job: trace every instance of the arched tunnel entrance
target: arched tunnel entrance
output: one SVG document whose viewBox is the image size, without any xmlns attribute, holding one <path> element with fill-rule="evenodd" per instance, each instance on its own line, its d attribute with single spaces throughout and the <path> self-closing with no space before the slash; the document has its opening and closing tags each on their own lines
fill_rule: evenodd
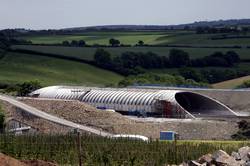
<svg viewBox="0 0 250 166">
<path fill-rule="evenodd" d="M 195 117 L 219 117 L 236 116 L 236 113 L 235 113 L 229 108 L 218 101 L 215 100 L 210 98 L 196 93 L 188 92 L 177 92 L 175 96 L 177 103 L 184 109 Z"/>
</svg>

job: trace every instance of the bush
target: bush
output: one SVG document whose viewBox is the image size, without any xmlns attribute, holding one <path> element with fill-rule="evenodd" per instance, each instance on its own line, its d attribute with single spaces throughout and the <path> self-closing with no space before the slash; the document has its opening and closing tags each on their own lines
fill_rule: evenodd
<svg viewBox="0 0 250 166">
<path fill-rule="evenodd" d="M 170 50 L 169 59 L 169 61 L 172 67 L 179 67 L 188 66 L 190 64 L 190 60 L 189 55 L 188 53 L 182 50 L 175 49 L 171 49 L 173 50 Z"/>
<path fill-rule="evenodd" d="M 96 65 L 102 67 L 106 69 L 111 69 L 112 65 L 112 62 L 110 53 L 106 51 L 103 49 L 97 49 L 94 55 L 94 58 Z"/>
<path fill-rule="evenodd" d="M 167 74 L 162 76 L 155 74 L 139 74 L 141 75 L 134 76 L 130 76 L 125 78 L 124 80 L 120 81 L 118 85 L 122 87 L 124 87 L 132 85 L 153 85 L 172 86 L 180 86 L 191 87 L 189 86 L 196 87 L 208 87 L 209 85 L 205 83 L 199 83 L 191 79 L 189 79 L 185 80 L 182 76 L 177 76 L 169 75 Z"/>
<path fill-rule="evenodd" d="M 0 132 L 1 134 L 4 130 L 5 126 L 5 115 L 3 110 L 0 104 Z"/>
<path fill-rule="evenodd" d="M 232 135 L 232 138 L 236 140 L 249 140 L 250 138 L 250 122 L 246 121 L 247 120 L 243 120 L 239 122 L 238 121 L 238 126 L 239 130 L 236 134 Z"/>
<path fill-rule="evenodd" d="M 18 96 L 28 96 L 28 94 L 36 90 L 41 88 L 42 87 L 40 82 L 36 80 L 37 81 L 27 81 L 21 84 L 17 84 L 18 88 L 17 92 Z"/>
<path fill-rule="evenodd" d="M 248 81 L 244 81 L 242 85 L 239 86 L 239 88 L 250 88 L 250 80 L 246 80 Z"/>
</svg>

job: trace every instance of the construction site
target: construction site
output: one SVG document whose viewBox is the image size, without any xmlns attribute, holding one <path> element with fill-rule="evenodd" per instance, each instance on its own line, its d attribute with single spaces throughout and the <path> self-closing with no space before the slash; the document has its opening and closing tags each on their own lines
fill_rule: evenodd
<svg viewBox="0 0 250 166">
<path fill-rule="evenodd" d="M 160 139 L 160 131 L 173 131 L 179 134 L 179 139 L 190 140 L 230 140 L 232 135 L 238 131 L 238 122 L 243 119 L 248 119 L 250 102 L 248 99 L 250 95 L 248 91 L 229 91 L 209 90 L 175 89 L 151 88 L 128 88 L 124 89 L 108 88 L 76 87 L 60 86 L 52 86 L 43 88 L 30 93 L 30 97 L 24 97 L 14 98 L 2 95 L 0 98 L 2 107 L 6 111 L 7 119 L 7 129 L 10 131 L 20 131 L 23 133 L 68 133 L 75 128 L 77 128 L 84 133 L 89 133 L 104 136 L 113 136 L 118 134 L 135 135 L 139 135 L 154 139 Z"/>
<path fill-rule="evenodd" d="M 136 89 L 134 88 L 126 89 L 104 88 L 78 87 L 57 86 L 53 86 L 40 89 L 30 94 L 31 97 L 48 99 L 77 100 L 86 103 L 100 109 L 109 110 L 113 110 L 120 113 L 130 115 L 135 115 L 147 117 L 153 117 L 176 118 L 180 119 L 183 118 L 191 118 L 211 116 L 237 116 L 237 114 L 228 107 L 217 100 L 204 95 L 198 93 L 179 90 Z"/>
</svg>

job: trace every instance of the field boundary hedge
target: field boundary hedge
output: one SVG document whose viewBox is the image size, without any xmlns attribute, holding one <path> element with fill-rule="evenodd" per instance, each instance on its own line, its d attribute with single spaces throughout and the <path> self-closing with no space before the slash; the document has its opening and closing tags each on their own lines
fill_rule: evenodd
<svg viewBox="0 0 250 166">
<path fill-rule="evenodd" d="M 24 49 L 10 49 L 8 50 L 9 52 L 20 53 L 34 55 L 34 54 L 40 56 L 49 57 L 56 58 L 64 60 L 68 60 L 76 62 L 84 63 L 96 66 L 94 62 L 95 61 L 91 61 L 75 57 L 73 57 L 62 55 L 57 54 L 45 53 L 37 51 L 28 50 Z"/>
</svg>

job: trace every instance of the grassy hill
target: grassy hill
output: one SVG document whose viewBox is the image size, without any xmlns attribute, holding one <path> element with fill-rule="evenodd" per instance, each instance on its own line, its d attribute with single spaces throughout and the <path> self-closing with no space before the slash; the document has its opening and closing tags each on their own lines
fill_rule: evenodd
<svg viewBox="0 0 250 166">
<path fill-rule="evenodd" d="M 109 44 L 109 39 L 111 38 L 115 38 L 121 41 L 121 43 L 126 44 L 134 44 L 138 43 L 139 40 L 143 40 L 145 43 L 149 44 L 153 44 L 156 39 L 163 36 L 169 35 L 168 33 L 160 32 L 87 32 L 85 33 L 69 35 L 52 35 L 36 36 L 32 36 L 24 37 L 24 39 L 32 41 L 35 44 L 51 44 L 60 43 L 65 40 L 71 41 L 74 40 L 83 40 L 87 42 L 87 44 Z"/>
<path fill-rule="evenodd" d="M 250 45 L 250 33 L 242 34 L 243 33 L 217 34 L 197 34 L 193 31 L 174 30 L 172 31 L 148 31 L 126 32 L 105 32 L 101 31 L 93 32 L 75 32 L 71 34 L 59 35 L 48 35 L 40 34 L 40 36 L 35 36 L 31 34 L 20 37 L 38 44 L 54 44 L 61 43 L 65 40 L 71 41 L 74 40 L 85 40 L 89 44 L 100 44 L 109 45 L 109 39 L 114 38 L 120 40 L 122 44 L 128 44 L 132 45 L 136 44 L 139 40 L 143 40 L 145 44 L 156 45 L 161 45 L 163 46 L 124 47 L 105 47 L 104 49 L 111 53 L 112 56 L 118 56 L 127 51 L 138 52 L 153 52 L 161 56 L 168 56 L 171 49 L 175 48 L 183 50 L 189 53 L 189 56 L 194 59 L 210 55 L 215 52 L 219 51 L 221 52 L 234 51 L 238 53 L 241 59 L 250 59 L 250 49 L 246 47 Z M 29 74 L 28 78 L 36 78 L 40 79 L 46 84 L 66 84 L 64 83 L 74 84 L 103 85 L 111 83 L 116 83 L 123 78 L 115 73 L 109 72 L 86 64 L 65 60 L 69 57 L 73 57 L 79 61 L 83 60 L 92 61 L 97 47 L 68 47 L 60 46 L 18 45 L 14 45 L 11 49 L 18 49 L 29 50 L 42 53 L 58 55 L 62 55 L 64 59 L 57 59 L 49 57 L 45 57 L 30 55 L 19 54 L 15 53 L 15 59 L 12 58 L 13 63 L 9 63 L 12 65 L 16 73 L 25 69 L 27 70 L 17 75 L 34 71 L 43 73 L 35 75 L 30 73 Z M 218 72 L 210 73 L 211 77 L 204 74 L 205 81 L 213 82 L 230 79 L 244 75 L 248 75 L 250 70 L 250 66 L 248 61 L 241 62 L 231 68 L 223 67 L 212 67 L 194 68 L 199 74 L 204 69 L 211 71 L 212 69 L 221 70 Z M 167 74 L 180 74 L 179 69 L 171 68 L 164 69 L 148 70 L 151 72 L 162 75 Z M 27 76 L 13 78 L 15 74 L 11 77 L 4 75 L 4 70 L 8 69 L 6 64 L 10 60 L 6 60 L 5 69 L 2 68 L 5 66 L 0 64 L 3 71 L 0 77 L 0 81 L 12 81 L 21 80 Z M 17 61 L 24 62 L 24 68 L 15 69 Z M 43 68 L 44 63 L 37 63 L 37 61 L 46 61 L 45 66 L 50 63 L 54 63 L 54 65 L 49 65 L 49 68 Z M 162 44 L 168 44 L 173 46 L 171 47 L 167 47 Z M 0 62 L 7 57 L 12 57 L 8 54 Z M 233 46 L 241 46 L 240 48 L 236 48 Z M 175 45 L 179 45 L 179 47 L 172 47 Z M 22 61 L 23 57 L 27 60 Z M 26 63 L 27 61 L 31 61 L 31 63 Z M 36 60 L 36 63 L 34 62 L 31 60 Z M 34 67 L 38 65 L 38 69 Z M 106 78 L 102 78 L 105 74 Z M 229 72 L 224 74 L 224 71 Z M 225 48 L 227 47 L 234 47 L 232 48 Z M 54 59 L 50 61 L 47 59 Z M 109 74 L 102 73 L 104 72 Z"/>
<path fill-rule="evenodd" d="M 61 84 L 73 84 L 93 86 L 103 86 L 109 84 L 117 84 L 123 77 L 119 75 L 112 72 L 101 69 L 87 64 L 59 59 L 47 57 L 43 57 L 35 55 L 31 55 L 18 53 L 7 53 L 0 61 L 0 83 L 20 83 L 29 80 L 39 80 L 44 86 L 48 85 Z"/>
<path fill-rule="evenodd" d="M 244 76 L 246 77 L 241 77 L 239 78 L 226 81 L 218 83 L 211 85 L 214 87 L 212 88 L 223 89 L 231 89 L 235 88 L 240 85 L 245 81 L 250 80 L 250 76 Z"/>
<path fill-rule="evenodd" d="M 70 41 L 75 40 L 84 40 L 88 44 L 92 45 L 93 44 L 102 44 L 109 45 L 109 38 L 115 38 L 121 41 L 122 44 L 129 44 L 134 45 L 140 40 L 144 41 L 145 44 L 177 44 L 198 46 L 202 45 L 211 46 L 233 46 L 238 45 L 245 46 L 249 45 L 250 41 L 250 37 L 248 38 L 241 38 L 227 39 L 213 40 L 210 38 L 224 35 L 222 34 L 197 34 L 193 31 L 173 31 L 155 32 L 146 31 L 144 32 L 87 32 L 78 34 L 60 35 L 50 35 L 30 36 L 26 36 L 21 38 L 32 41 L 35 44 L 49 44 L 62 43 L 62 41 L 66 40 Z M 243 34 L 248 36 L 250 34 Z M 234 34 L 237 35 L 242 35 L 240 34 Z"/>
<path fill-rule="evenodd" d="M 93 56 L 97 48 L 89 47 L 74 47 L 52 46 L 46 46 L 24 45 L 16 45 L 11 48 L 18 49 L 23 49 L 47 53 L 57 54 L 67 56 L 71 56 L 84 59 L 87 60 L 93 60 Z M 191 58 L 198 58 L 202 57 L 207 56 L 217 51 L 225 52 L 233 50 L 234 51 L 238 53 L 242 59 L 249 59 L 250 57 L 250 49 L 244 48 L 240 49 L 220 48 L 177 48 L 188 52 Z M 114 56 L 120 55 L 122 53 L 127 51 L 140 52 L 146 52 L 150 51 L 155 53 L 161 56 L 168 56 L 169 54 L 169 50 L 174 49 L 170 47 L 109 47 L 107 48 L 103 48 L 112 54 Z"/>
</svg>

